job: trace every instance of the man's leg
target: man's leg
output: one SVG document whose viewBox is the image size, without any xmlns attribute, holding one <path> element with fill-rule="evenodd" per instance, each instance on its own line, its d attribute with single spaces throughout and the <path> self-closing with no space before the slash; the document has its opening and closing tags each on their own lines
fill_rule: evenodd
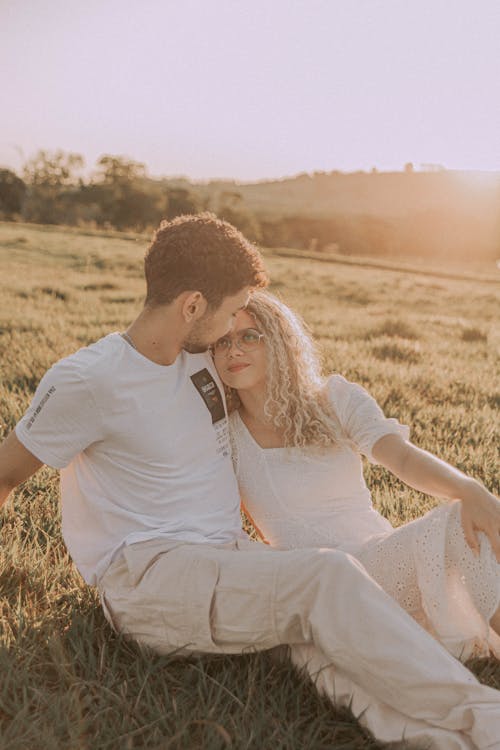
<svg viewBox="0 0 500 750">
<path fill-rule="evenodd" d="M 165 552 L 165 543 L 159 541 L 125 547 L 123 560 L 112 565 L 101 586 L 117 627 L 162 652 L 183 648 L 187 651 L 234 653 L 288 643 L 293 647 L 312 646 L 318 662 L 331 670 L 334 664 L 347 679 L 402 717 L 392 739 L 399 740 L 405 727 L 419 721 L 426 731 L 435 726 L 448 731 L 450 742 L 434 745 L 445 750 L 461 746 L 451 741 L 471 739 L 475 748 L 500 750 L 500 693 L 479 684 L 471 674 L 413 621 L 397 604 L 376 585 L 359 564 L 342 553 L 330 550 L 276 551 L 256 543 L 244 542 L 239 550 L 203 545 L 180 545 Z"/>
<path fill-rule="evenodd" d="M 363 726 L 367 727 L 377 739 L 387 742 L 393 742 L 404 737 L 409 747 L 416 743 L 416 747 L 428 750 L 473 750 L 477 746 L 461 731 L 452 731 L 431 725 L 425 721 L 409 717 L 384 703 L 358 686 L 339 669 L 332 666 L 320 651 L 313 645 L 296 645 L 289 648 L 289 656 L 293 664 L 313 681 L 318 691 L 330 698 L 336 706 L 349 708 Z"/>
<path fill-rule="evenodd" d="M 473 747 L 500 750 L 500 693 L 479 684 L 472 674 L 427 633 L 368 577 L 362 566 L 347 556 L 330 559 L 330 551 L 294 551 L 293 558 L 278 567 L 276 594 L 278 632 L 292 647 L 292 659 L 297 665 L 304 664 L 320 689 L 336 700 L 343 694 L 345 705 L 352 698 L 355 715 L 365 711 L 363 722 L 381 739 L 396 740 L 402 726 L 406 736 L 421 740 L 434 736 L 428 727 L 459 731 L 473 742 Z M 435 748 L 460 748 L 456 738 L 444 740 L 442 732 L 436 732 Z M 418 723 L 428 725 L 423 733 Z M 338 669 L 339 678 L 336 682 L 334 666 Z M 384 705 L 391 710 L 384 713 Z"/>
</svg>

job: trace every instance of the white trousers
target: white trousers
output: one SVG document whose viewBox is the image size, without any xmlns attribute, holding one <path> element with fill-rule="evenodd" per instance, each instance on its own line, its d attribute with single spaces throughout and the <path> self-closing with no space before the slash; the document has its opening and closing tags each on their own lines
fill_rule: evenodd
<svg viewBox="0 0 500 750">
<path fill-rule="evenodd" d="M 382 741 L 406 741 L 438 750 L 500 750 L 500 692 L 480 684 L 472 674 L 427 633 L 370 578 L 362 566 L 347 554 L 333 550 L 279 550 L 245 539 L 229 545 L 189 544 L 158 539 L 126 546 L 100 581 L 101 598 L 106 615 L 115 628 L 162 653 L 240 653 L 288 644 L 293 662 L 308 671 L 320 691 L 326 692 L 337 705 L 350 705 L 355 715 Z"/>
</svg>

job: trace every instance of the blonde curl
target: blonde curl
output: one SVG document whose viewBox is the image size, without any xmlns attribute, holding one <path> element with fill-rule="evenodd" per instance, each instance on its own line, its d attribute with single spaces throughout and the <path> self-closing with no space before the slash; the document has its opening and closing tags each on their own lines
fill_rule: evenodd
<svg viewBox="0 0 500 750">
<path fill-rule="evenodd" d="M 266 384 L 266 394 L 264 413 L 269 424 L 282 432 L 285 446 L 294 447 L 339 445 L 345 442 L 345 437 L 335 413 L 328 400 L 325 390 L 325 379 L 322 375 L 319 352 L 304 323 L 297 314 L 269 292 L 255 291 L 251 296 L 246 310 L 255 320 L 258 327 L 264 335 L 267 359 Z M 228 403 L 230 412 L 239 406 L 237 391 L 228 388 Z"/>
</svg>

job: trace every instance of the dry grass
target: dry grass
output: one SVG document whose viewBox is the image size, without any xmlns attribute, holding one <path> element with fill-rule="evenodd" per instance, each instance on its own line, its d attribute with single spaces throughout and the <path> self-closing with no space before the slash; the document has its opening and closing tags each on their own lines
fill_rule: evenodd
<svg viewBox="0 0 500 750">
<path fill-rule="evenodd" d="M 339 714 L 287 665 L 275 663 L 268 654 L 186 661 L 149 654 L 113 635 L 104 620 L 93 591 L 86 587 L 72 565 L 60 537 L 57 475 L 45 468 L 17 491 L 2 515 L 0 559 L 0 661 L 3 677 L 0 692 L 0 750 L 88 750 L 231 748 L 287 750 L 366 750 L 379 747 L 345 712 Z M 498 356 L 500 333 L 494 326 L 500 296 L 497 286 L 472 280 L 442 279 L 389 270 L 268 255 L 275 291 L 303 314 L 323 348 L 326 369 L 338 371 L 366 386 L 389 414 L 412 426 L 413 441 L 477 477 L 498 494 Z M 41 375 L 55 360 L 113 330 L 123 329 L 134 316 L 143 299 L 142 260 L 146 242 L 135 236 L 87 234 L 53 228 L 3 224 L 0 228 L 0 435 L 5 436 L 20 418 Z M 406 488 L 378 467 L 365 467 L 376 503 L 395 525 L 410 520 L 432 506 L 432 500 Z M 479 661 L 471 665 L 481 679 L 500 687 L 500 669 L 495 661 Z"/>
</svg>

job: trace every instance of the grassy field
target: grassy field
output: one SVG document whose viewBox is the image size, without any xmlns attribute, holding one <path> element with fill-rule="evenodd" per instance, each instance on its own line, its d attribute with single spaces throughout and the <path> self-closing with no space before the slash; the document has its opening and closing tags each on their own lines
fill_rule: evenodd
<svg viewBox="0 0 500 750">
<path fill-rule="evenodd" d="M 235 748 L 257 750 L 372 750 L 383 746 L 373 741 L 345 712 L 336 712 L 294 670 L 264 654 L 183 661 L 146 652 L 114 635 L 100 612 L 95 592 L 86 586 L 72 565 L 60 537 L 57 473 L 44 468 L 16 492 L 1 516 L 0 577 L 0 750 L 131 750 L 135 748 L 186 750 Z M 498 494 L 499 328 L 493 325 L 498 317 L 500 285 L 465 279 L 446 279 L 424 274 L 284 257 L 269 252 L 265 258 L 272 277 L 272 290 L 301 312 L 322 346 L 326 371 L 337 371 L 367 387 L 388 413 L 411 426 L 413 441 L 475 476 Z M 133 319 L 143 300 L 142 260 L 147 241 L 137 236 L 84 234 L 73 230 L 0 224 L 0 438 L 5 437 L 22 415 L 42 374 L 57 359 L 113 330 L 122 330 Z M 411 491 L 378 467 L 365 467 L 376 505 L 395 525 L 413 518 L 434 505 L 432 499 Z M 481 680 L 500 688 L 500 665 L 491 659 L 470 664 Z"/>
</svg>

